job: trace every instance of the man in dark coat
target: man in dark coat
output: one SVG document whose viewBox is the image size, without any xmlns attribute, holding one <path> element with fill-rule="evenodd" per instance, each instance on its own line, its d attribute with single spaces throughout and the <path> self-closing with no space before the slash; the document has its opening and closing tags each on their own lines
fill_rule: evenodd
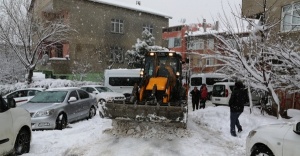
<svg viewBox="0 0 300 156">
<path fill-rule="evenodd" d="M 240 132 L 242 131 L 242 126 L 241 126 L 238 118 L 240 116 L 244 109 L 244 104 L 245 104 L 249 101 L 247 91 L 247 89 L 245 89 L 243 84 L 241 81 L 237 81 L 235 84 L 235 86 L 230 98 L 229 102 L 230 110 L 230 132 L 232 136 L 236 137 L 237 135 L 236 136 L 235 125 L 237 128 L 239 133 Z"/>
<path fill-rule="evenodd" d="M 198 111 L 198 109 L 200 97 L 200 91 L 196 88 L 198 87 L 194 87 L 194 88 L 190 93 L 192 96 L 192 102 L 193 112 L 195 110 L 195 106 Z"/>
</svg>

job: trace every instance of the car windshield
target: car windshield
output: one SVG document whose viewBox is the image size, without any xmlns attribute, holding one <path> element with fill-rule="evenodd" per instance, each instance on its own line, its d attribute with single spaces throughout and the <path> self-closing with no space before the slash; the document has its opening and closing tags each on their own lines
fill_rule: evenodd
<svg viewBox="0 0 300 156">
<path fill-rule="evenodd" d="M 94 87 L 100 92 L 114 92 L 112 90 L 106 87 Z"/>
<path fill-rule="evenodd" d="M 63 102 L 68 92 L 69 91 L 44 91 L 46 92 L 41 92 L 32 98 L 29 102 L 32 103 L 59 103 Z"/>
</svg>

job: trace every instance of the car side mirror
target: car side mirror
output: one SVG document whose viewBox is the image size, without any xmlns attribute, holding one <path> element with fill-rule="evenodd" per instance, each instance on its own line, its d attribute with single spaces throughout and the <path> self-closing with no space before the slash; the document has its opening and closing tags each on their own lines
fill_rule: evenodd
<svg viewBox="0 0 300 156">
<path fill-rule="evenodd" d="M 68 102 L 72 102 L 77 101 L 77 98 L 75 97 L 70 97 L 68 101 Z"/>
<path fill-rule="evenodd" d="M 296 122 L 295 124 L 294 122 L 293 130 L 294 132 L 300 135 L 300 122 Z"/>
<path fill-rule="evenodd" d="M 16 103 L 14 99 L 12 98 L 8 98 L 7 100 L 7 104 L 9 108 L 15 108 L 16 107 Z"/>
</svg>

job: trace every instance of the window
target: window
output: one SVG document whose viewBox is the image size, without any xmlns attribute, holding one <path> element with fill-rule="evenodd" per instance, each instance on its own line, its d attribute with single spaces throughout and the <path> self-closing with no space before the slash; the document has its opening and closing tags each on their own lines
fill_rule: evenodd
<svg viewBox="0 0 300 156">
<path fill-rule="evenodd" d="M 111 19 L 111 32 L 118 33 L 124 33 L 124 24 L 123 20 L 117 19 Z"/>
<path fill-rule="evenodd" d="M 95 89 L 91 87 L 87 87 L 85 91 L 87 91 L 89 93 L 93 93 L 93 91 L 97 91 Z"/>
<path fill-rule="evenodd" d="M 284 6 L 282 9 L 282 18 L 281 31 L 285 32 L 289 31 L 293 31 L 300 30 L 300 2 Z"/>
<path fill-rule="evenodd" d="M 143 31 L 147 29 L 152 35 L 153 32 L 153 25 L 151 25 L 143 24 Z"/>
<path fill-rule="evenodd" d="M 207 44 L 208 49 L 214 49 L 214 39 L 208 39 Z"/>
<path fill-rule="evenodd" d="M 214 59 L 212 58 L 207 58 L 206 61 L 206 65 L 214 65 Z"/>
<path fill-rule="evenodd" d="M 61 58 L 65 57 L 63 55 L 63 44 L 57 43 L 50 46 L 47 46 L 45 53 L 50 57 L 48 58 Z"/>
<path fill-rule="evenodd" d="M 110 77 L 109 80 L 109 84 L 112 86 L 134 86 L 135 83 L 139 84 L 139 83 L 141 79 L 142 78 L 136 77 Z"/>
<path fill-rule="evenodd" d="M 200 50 L 204 49 L 204 41 L 202 40 L 195 40 L 197 41 L 192 41 L 189 45 L 189 50 Z"/>
<path fill-rule="evenodd" d="M 72 91 L 69 96 L 69 98 L 70 100 L 70 97 L 74 97 L 78 100 L 79 99 L 78 95 L 76 91 Z"/>
<path fill-rule="evenodd" d="M 191 78 L 191 86 L 198 86 L 202 85 L 202 77 L 194 77 L 196 78 Z"/>
<path fill-rule="evenodd" d="M 86 92 L 82 90 L 77 90 L 79 94 L 80 98 L 80 99 L 84 99 L 89 98 L 89 94 Z"/>
<path fill-rule="evenodd" d="M 168 48 L 180 47 L 181 45 L 181 38 L 169 38 Z"/>
<path fill-rule="evenodd" d="M 119 47 L 111 47 L 110 50 L 110 58 L 111 56 L 110 62 L 113 62 L 122 63 L 124 58 L 123 51 L 123 49 Z"/>
</svg>

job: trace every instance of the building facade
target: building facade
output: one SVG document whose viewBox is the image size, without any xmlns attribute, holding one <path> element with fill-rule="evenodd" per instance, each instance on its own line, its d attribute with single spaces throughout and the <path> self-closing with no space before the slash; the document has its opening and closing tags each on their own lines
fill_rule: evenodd
<svg viewBox="0 0 300 156">
<path fill-rule="evenodd" d="M 62 18 L 72 29 L 77 30 L 69 36 L 69 40 L 59 43 L 47 48 L 44 53 L 48 55 L 49 61 L 45 64 L 38 67 L 39 70 L 46 71 L 57 77 L 64 78 L 69 77 L 71 74 L 83 72 L 94 73 L 103 73 L 104 69 L 109 68 L 127 68 L 127 63 L 125 57 L 125 52 L 131 49 L 136 42 L 137 38 L 141 38 L 142 32 L 143 30 L 147 29 L 155 36 L 155 45 L 162 45 L 162 28 L 167 27 L 171 17 L 162 13 L 153 12 L 149 9 L 139 6 L 113 2 L 114 1 L 102 0 L 33 0 L 31 4 L 32 8 L 31 10 L 37 18 L 50 21 L 57 18 Z"/>
<path fill-rule="evenodd" d="M 204 19 L 203 23 L 176 26 L 170 27 L 163 29 L 163 35 L 164 45 L 170 49 L 182 53 L 183 61 L 187 61 L 183 68 L 188 70 L 192 73 L 208 73 L 216 71 L 217 67 L 212 66 L 219 63 L 221 63 L 215 59 L 211 58 L 202 58 L 201 54 L 212 54 L 216 50 L 215 45 L 217 41 L 211 33 L 212 29 L 217 31 L 218 27 L 218 21 L 214 25 L 207 23 L 205 19 Z"/>
<path fill-rule="evenodd" d="M 265 11 L 264 20 L 267 24 L 276 24 L 276 25 L 273 32 L 272 30 L 272 33 L 278 33 L 283 37 L 287 38 L 298 39 L 299 34 L 300 30 L 300 0 L 260 0 L 254 1 L 246 0 L 242 0 L 242 15 L 251 18 L 260 19 Z"/>
</svg>

